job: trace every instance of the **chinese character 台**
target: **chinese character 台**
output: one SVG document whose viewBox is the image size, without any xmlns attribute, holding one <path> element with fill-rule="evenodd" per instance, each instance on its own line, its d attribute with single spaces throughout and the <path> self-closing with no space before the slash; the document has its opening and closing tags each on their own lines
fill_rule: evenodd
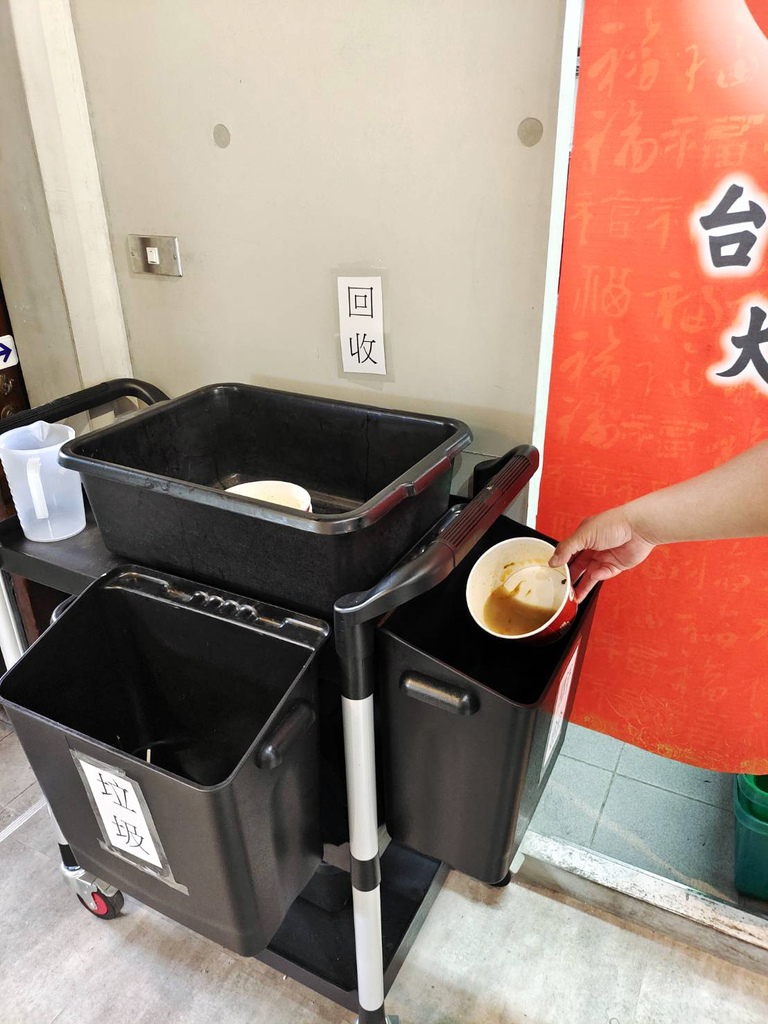
<svg viewBox="0 0 768 1024">
<path fill-rule="evenodd" d="M 712 198 L 694 212 L 691 225 L 699 246 L 700 256 L 704 270 L 712 276 L 740 276 L 752 274 L 759 269 L 765 241 L 766 209 L 768 201 L 753 184 L 726 178 Z"/>
</svg>

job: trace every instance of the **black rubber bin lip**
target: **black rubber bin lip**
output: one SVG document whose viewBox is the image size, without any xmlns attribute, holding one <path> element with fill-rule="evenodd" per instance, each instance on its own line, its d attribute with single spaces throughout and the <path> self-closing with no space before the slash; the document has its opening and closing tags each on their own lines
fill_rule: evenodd
<svg viewBox="0 0 768 1024">
<path fill-rule="evenodd" d="M 63 446 L 59 456 L 60 464 L 81 474 L 161 492 L 177 498 L 316 534 L 335 535 L 359 531 L 371 526 L 407 498 L 417 496 L 452 467 L 453 460 L 472 441 L 472 431 L 462 420 L 391 409 L 238 383 L 219 383 L 205 386 L 174 399 L 149 406 L 130 417 L 74 439 Z M 450 434 L 444 441 L 375 495 L 351 511 L 338 513 L 310 513 L 280 508 L 258 500 L 231 494 L 216 488 L 125 466 L 96 458 L 89 454 L 94 444 L 121 432 L 139 419 L 149 423 L 172 412 L 182 411 L 202 396 L 209 396 L 233 390 L 266 395 L 283 395 L 288 399 L 329 408 L 355 410 L 443 426 Z"/>
<path fill-rule="evenodd" d="M 70 602 L 57 620 L 34 641 L 18 661 L 0 680 L 0 703 L 18 713 L 43 723 L 68 736 L 71 749 L 78 741 L 105 753 L 107 759 L 118 757 L 165 776 L 177 784 L 199 792 L 212 793 L 229 787 L 248 759 L 252 757 L 264 733 L 294 700 L 291 692 L 307 672 L 330 634 L 330 626 L 322 620 L 260 601 L 134 564 L 124 564 L 116 567 L 95 580 Z M 214 616 L 240 627 L 306 649 L 306 659 L 286 690 L 231 771 L 223 780 L 209 785 L 201 784 L 153 763 L 148 763 L 135 755 L 66 725 L 2 695 L 7 681 L 19 673 L 26 658 L 35 657 L 34 650 L 45 643 L 49 630 L 66 628 L 67 619 L 91 599 L 95 591 L 115 588 L 120 578 L 141 578 L 168 589 L 171 593 L 183 595 L 185 601 L 208 598 L 210 607 L 192 607 L 187 609 L 198 614 Z M 257 612 L 252 622 L 235 617 L 248 607 Z M 158 592 L 156 600 L 174 601 L 171 597 L 161 597 Z"/>
</svg>

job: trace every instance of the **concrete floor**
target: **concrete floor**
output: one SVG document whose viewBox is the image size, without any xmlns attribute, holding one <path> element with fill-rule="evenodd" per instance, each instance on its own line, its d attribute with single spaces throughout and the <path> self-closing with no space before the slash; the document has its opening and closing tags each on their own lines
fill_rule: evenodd
<svg viewBox="0 0 768 1024">
<path fill-rule="evenodd" d="M 393 988 L 388 1008 L 408 1024 L 758 1024 L 768 1018 L 768 979 L 587 908 L 582 904 L 519 885 L 495 891 L 455 873 L 450 877 Z M 240 958 L 128 899 L 123 917 L 104 923 L 87 915 L 58 877 L 56 848 L 45 810 L 39 810 L 0 843 L 0 1023 L 18 1024 L 207 1024 L 212 1018 L 225 1024 L 336 1024 L 353 1021 L 354 1016 L 259 963 Z M 0 727 L 0 833 L 38 803 L 40 795 L 16 739 Z"/>
</svg>

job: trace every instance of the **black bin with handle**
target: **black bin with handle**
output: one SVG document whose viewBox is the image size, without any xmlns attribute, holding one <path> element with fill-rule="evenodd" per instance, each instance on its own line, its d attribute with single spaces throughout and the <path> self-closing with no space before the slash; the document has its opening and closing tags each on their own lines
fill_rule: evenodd
<svg viewBox="0 0 768 1024">
<path fill-rule="evenodd" d="M 157 567 L 322 616 L 331 614 L 335 600 L 349 591 L 373 585 L 448 508 L 452 463 L 472 437 L 467 425 L 457 420 L 368 406 L 240 384 L 215 384 L 158 405 L 65 444 L 60 455 L 62 465 L 79 472 L 107 548 L 125 559 Z M 300 485 L 311 494 L 312 512 L 299 511 L 225 491 L 247 481 L 278 479 Z"/>
<path fill-rule="evenodd" d="M 312 877 L 322 852 L 319 816 L 317 720 L 317 655 L 329 632 L 324 622 L 132 565 L 112 571 L 89 586 L 25 654 L 0 682 L 0 695 L 59 826 L 82 867 L 179 922 L 243 955 L 255 955 L 269 943 L 292 903 Z"/>
<path fill-rule="evenodd" d="M 477 559 L 493 545 L 514 536 L 547 537 L 506 518 L 499 518 L 443 582 L 387 615 L 376 632 L 383 728 L 385 808 L 388 831 L 393 838 L 487 883 L 497 883 L 506 875 L 557 758 L 569 718 L 593 618 L 597 592 L 593 592 L 581 606 L 570 630 L 560 640 L 539 646 L 493 637 L 474 623 L 464 599 L 467 579 Z"/>
</svg>

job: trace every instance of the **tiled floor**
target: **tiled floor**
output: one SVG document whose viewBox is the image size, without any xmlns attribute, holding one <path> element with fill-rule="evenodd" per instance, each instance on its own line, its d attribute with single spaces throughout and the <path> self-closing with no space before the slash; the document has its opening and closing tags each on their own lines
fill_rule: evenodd
<svg viewBox="0 0 768 1024">
<path fill-rule="evenodd" d="M 515 884 L 496 891 L 453 872 L 447 882 L 402 969 L 388 1000 L 388 1009 L 406 1024 L 653 1024 L 761 1024 L 766 1018 L 768 979 L 616 919 L 569 900 Z M 212 1020 L 235 1024 L 350 1024 L 355 1016 L 256 961 L 240 958 L 127 898 L 124 915 L 112 922 L 97 921 L 81 908 L 59 877 L 55 840 L 45 809 L 40 809 L 14 831 L 0 836 L 0 1024 L 208 1024 Z M 13 734 L 0 738 L 0 783 L 7 820 L 13 825 L 40 798 Z M 590 809 L 600 799 L 602 781 L 583 798 Z M 613 780 L 615 766 L 595 768 Z"/>
<path fill-rule="evenodd" d="M 654 755 L 579 726 L 571 725 L 547 790 L 533 820 L 532 829 L 588 847 L 625 862 L 690 885 L 709 894 L 733 902 L 740 900 L 733 886 L 734 819 L 732 809 L 732 776 L 701 770 Z"/>
</svg>

